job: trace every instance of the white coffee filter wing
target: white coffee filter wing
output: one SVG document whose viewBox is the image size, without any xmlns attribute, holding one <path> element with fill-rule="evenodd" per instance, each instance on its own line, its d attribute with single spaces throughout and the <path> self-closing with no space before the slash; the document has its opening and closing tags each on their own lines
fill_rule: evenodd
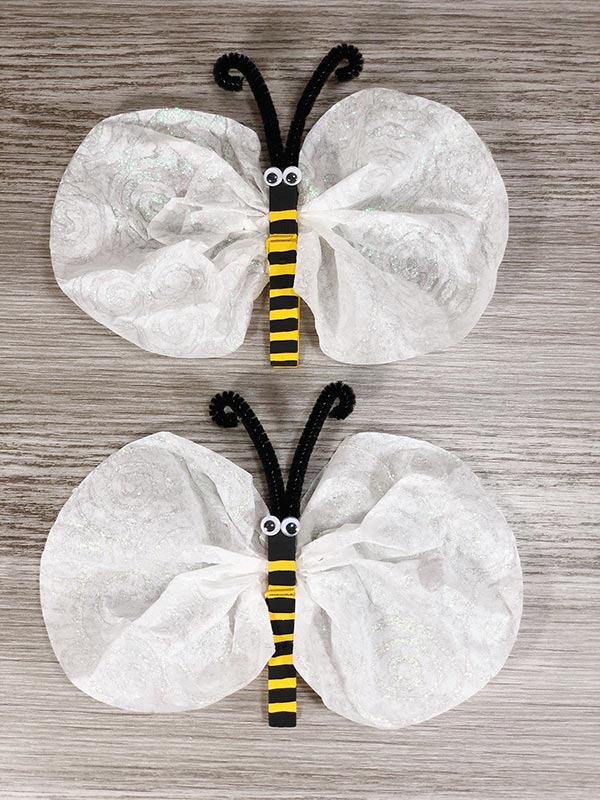
<svg viewBox="0 0 600 800">
<path fill-rule="evenodd" d="M 320 118 L 306 137 L 299 160 L 304 175 L 299 216 L 301 227 L 295 288 L 313 311 L 322 351 L 341 362 L 364 364 L 390 362 L 445 348 L 467 335 L 490 301 L 508 236 L 508 203 L 503 181 L 485 144 L 459 113 L 436 102 L 389 89 L 377 88 L 360 91 L 337 103 Z"/>
<path fill-rule="evenodd" d="M 226 117 L 175 108 L 127 112 L 102 121 L 89 133 L 68 165 L 58 190 L 51 221 L 51 255 L 56 278 L 63 291 L 89 315 L 118 334 L 149 351 L 176 357 L 213 357 L 228 354 L 243 344 L 254 301 L 267 281 L 264 253 L 267 203 L 259 162 L 260 143 L 254 131 Z"/>
<path fill-rule="evenodd" d="M 160 712 L 202 708 L 246 685 L 258 675 L 273 651 L 273 638 L 263 594 L 266 582 L 266 559 L 257 535 L 258 523 L 266 511 L 248 473 L 212 451 L 169 433 L 160 433 L 127 445 L 98 466 L 78 487 L 62 509 L 48 537 L 40 568 L 41 604 L 50 640 L 65 673 L 75 685 L 99 701 L 130 710 Z"/>
<path fill-rule="evenodd" d="M 501 512 L 484 491 L 476 476 L 455 456 L 429 443 L 392 435 L 361 433 L 343 442 L 311 492 L 302 515 L 294 664 L 330 709 L 354 721 L 381 728 L 398 728 L 428 719 L 459 704 L 484 687 L 506 662 L 517 633 L 522 609 L 522 577 L 515 539 Z"/>
</svg>

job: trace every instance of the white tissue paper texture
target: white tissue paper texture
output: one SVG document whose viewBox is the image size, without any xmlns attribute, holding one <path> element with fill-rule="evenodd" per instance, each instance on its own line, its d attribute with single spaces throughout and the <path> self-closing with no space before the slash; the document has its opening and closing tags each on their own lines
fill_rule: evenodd
<svg viewBox="0 0 600 800">
<path fill-rule="evenodd" d="M 78 687 L 101 702 L 136 711 L 178 711 L 206 706 L 246 685 L 260 673 L 274 646 L 264 593 L 265 559 L 256 534 L 256 523 L 267 511 L 253 487 L 251 477 L 226 459 L 187 440 L 164 432 L 132 443 L 108 458 L 83 481 L 62 509 L 47 540 L 40 571 L 42 609 L 52 645 L 65 673 Z"/>
<path fill-rule="evenodd" d="M 299 204 L 300 231 L 295 289 L 312 310 L 323 352 L 345 363 L 385 363 L 447 347 L 467 335 L 491 299 L 508 234 L 508 204 L 503 182 L 485 145 L 460 114 L 439 103 L 377 87 L 357 92 L 334 105 L 308 132 L 299 158 L 303 176 Z M 254 301 L 269 279 L 264 248 L 268 227 L 268 199 L 260 165 L 260 143 L 254 131 L 225 117 L 174 108 L 132 112 L 105 119 L 90 132 L 66 169 L 57 194 L 51 222 L 51 252 L 56 277 L 63 291 L 92 317 L 129 340 L 150 351 L 178 357 L 213 357 L 233 352 L 244 341 Z"/>
<path fill-rule="evenodd" d="M 350 437 L 340 447 L 311 490 L 301 518 L 297 566 L 298 591 L 294 661 L 301 676 L 320 694 L 328 708 L 354 721 L 381 728 L 397 728 L 427 719 L 452 707 L 482 688 L 499 670 L 509 654 L 518 629 L 522 602 L 522 578 L 514 538 L 498 508 L 487 498 L 477 478 L 456 457 L 427 443 L 390 435 L 367 433 Z M 99 465 L 78 487 L 63 508 L 49 536 L 41 563 L 41 604 L 50 639 L 60 663 L 72 682 L 96 699 L 130 710 L 162 712 L 201 708 L 245 686 L 261 672 L 274 648 L 265 600 L 267 564 L 258 524 L 267 511 L 248 473 L 211 451 L 166 432 L 130 444 Z"/>
<path fill-rule="evenodd" d="M 503 667 L 516 637 L 522 610 L 522 577 L 515 539 L 501 512 L 486 495 L 478 479 L 457 457 L 428 443 L 394 435 L 363 433 L 351 437 L 341 445 L 311 491 L 303 512 L 298 572 L 302 577 L 298 589 L 294 661 L 299 672 L 331 710 L 357 722 L 381 728 L 397 728 L 423 721 L 454 707 L 481 689 Z"/>
</svg>

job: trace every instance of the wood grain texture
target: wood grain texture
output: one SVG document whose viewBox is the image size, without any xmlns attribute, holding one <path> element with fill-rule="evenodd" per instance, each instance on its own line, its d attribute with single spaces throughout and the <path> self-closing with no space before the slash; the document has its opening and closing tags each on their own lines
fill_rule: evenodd
<svg viewBox="0 0 600 800">
<path fill-rule="evenodd" d="M 124 2 L 4 0 L 0 6 L 2 59 L 0 311 L 1 400 L 0 683 L 0 797 L 72 800 L 189 800 L 251 800 L 275 796 L 278 779 L 287 787 L 284 797 L 315 800 L 425 798 L 592 800 L 598 796 L 600 599 L 598 574 L 599 292 L 599 74 L 600 10 L 596 2 L 399 2 L 351 0 L 222 3 L 155 0 Z M 238 388 L 255 404 L 286 462 L 317 390 L 330 379 L 346 379 L 355 387 L 360 405 L 342 430 L 332 423 L 325 431 L 311 471 L 319 470 L 343 435 L 373 428 L 422 437 L 467 460 L 505 512 L 518 540 L 525 578 L 525 608 L 520 636 L 507 665 L 488 687 L 461 707 L 424 724 L 393 733 L 359 727 L 328 712 L 308 688 L 300 690 L 300 727 L 294 731 L 267 729 L 264 679 L 203 712 L 159 716 L 134 715 L 103 707 L 71 686 L 53 657 L 40 614 L 37 583 L 39 560 L 48 530 L 71 491 L 102 458 L 132 439 L 164 429 L 201 441 L 258 475 L 258 465 L 244 436 L 219 430 L 208 421 L 205 403 L 217 389 Z M 393 366 L 351 369 L 320 354 L 308 312 L 304 314 L 302 370 L 273 373 L 267 365 L 266 302 L 260 299 L 246 344 L 232 357 L 216 361 L 178 361 L 143 352 L 97 324 L 60 293 L 53 279 L 48 252 L 49 217 L 58 181 L 74 150 L 91 126 L 111 113 L 173 104 L 222 113 L 257 127 L 258 117 L 249 94 L 227 95 L 210 81 L 213 58 L 232 47 L 251 53 L 267 74 L 284 123 L 315 62 L 332 44 L 345 40 L 359 44 L 367 59 L 360 86 L 386 85 L 447 103 L 463 113 L 490 146 L 507 185 L 511 206 L 511 235 L 494 299 L 472 334 L 456 348 Z M 330 85 L 318 102 L 314 118 L 353 88 Z"/>
</svg>

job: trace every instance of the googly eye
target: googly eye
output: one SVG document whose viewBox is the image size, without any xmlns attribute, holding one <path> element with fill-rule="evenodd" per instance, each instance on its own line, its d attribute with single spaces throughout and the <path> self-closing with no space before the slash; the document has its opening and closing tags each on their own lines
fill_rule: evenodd
<svg viewBox="0 0 600 800">
<path fill-rule="evenodd" d="M 279 532 L 281 528 L 281 524 L 280 520 L 276 516 L 268 515 L 261 520 L 260 526 L 262 533 L 267 536 L 271 536 L 275 535 Z"/>
<path fill-rule="evenodd" d="M 296 166 L 289 166 L 284 170 L 283 174 L 283 178 L 284 182 L 288 185 L 295 186 L 299 184 L 302 178 L 302 174 L 300 169 Z"/>
<path fill-rule="evenodd" d="M 294 537 L 298 535 L 300 528 L 300 523 L 298 519 L 293 517 L 286 517 L 281 523 L 281 529 L 285 536 L 290 537 Z"/>
<path fill-rule="evenodd" d="M 271 167 L 265 170 L 263 177 L 266 184 L 271 187 L 279 185 L 283 181 L 283 176 L 282 172 L 279 168 L 275 167 Z"/>
</svg>

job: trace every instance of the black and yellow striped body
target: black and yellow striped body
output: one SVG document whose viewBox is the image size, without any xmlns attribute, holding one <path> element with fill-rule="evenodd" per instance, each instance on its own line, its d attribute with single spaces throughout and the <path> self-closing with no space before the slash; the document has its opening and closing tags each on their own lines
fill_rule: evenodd
<svg viewBox="0 0 600 800">
<path fill-rule="evenodd" d="M 272 368 L 298 367 L 299 351 L 299 317 L 300 311 L 299 298 L 293 288 L 295 278 L 298 234 L 297 213 L 297 204 L 298 194 L 297 187 L 283 183 L 270 189 L 269 216 L 269 234 L 266 244 L 269 271 L 270 307 L 270 360 Z"/>
<path fill-rule="evenodd" d="M 275 651 L 268 663 L 268 717 L 270 727 L 296 727 L 296 674 L 293 662 L 293 648 L 295 613 L 295 597 L 296 579 L 294 559 L 271 559 L 272 551 L 277 555 L 291 554 L 280 552 L 281 548 L 274 542 L 274 547 L 269 549 L 269 581 L 267 591 L 265 595 L 270 617 L 275 645 Z M 290 550 L 287 541 L 285 549 Z"/>
</svg>

